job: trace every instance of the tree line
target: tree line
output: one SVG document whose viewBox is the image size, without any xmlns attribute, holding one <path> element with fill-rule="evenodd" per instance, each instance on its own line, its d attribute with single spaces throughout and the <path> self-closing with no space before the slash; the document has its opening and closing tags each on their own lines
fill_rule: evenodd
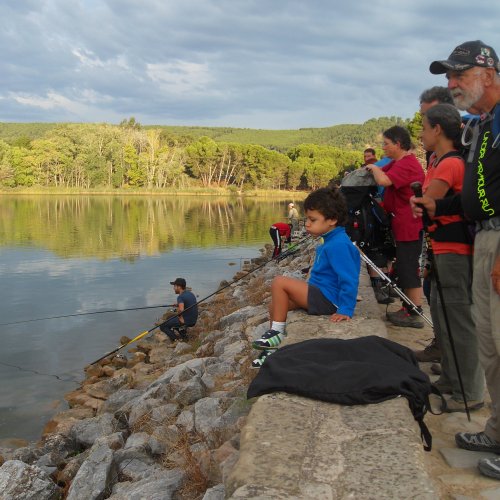
<svg viewBox="0 0 500 500">
<path fill-rule="evenodd" d="M 299 144 L 282 151 L 273 144 L 266 145 L 234 142 L 211 137 L 192 135 L 167 127 L 143 127 L 132 118 L 118 125 L 100 124 L 62 124 L 49 127 L 40 127 L 41 133 L 33 136 L 19 135 L 0 140 L 0 188 L 42 187 L 91 189 L 140 188 L 153 189 L 201 187 L 219 187 L 237 190 L 252 189 L 314 189 L 338 177 L 346 170 L 362 165 L 364 147 L 381 143 L 381 131 L 402 120 L 396 118 L 370 120 L 363 125 L 373 139 L 356 150 L 352 148 L 353 142 L 368 138 L 351 126 L 343 126 L 344 140 L 351 140 L 350 147 L 331 146 L 332 138 L 323 137 L 322 144 L 308 143 Z M 321 131 L 315 140 L 328 129 L 306 129 L 301 133 L 304 137 L 313 139 L 312 131 Z M 223 129 L 226 137 L 231 129 Z M 250 137 L 254 137 L 255 131 L 249 131 Z M 2 123 L 4 132 L 9 128 Z"/>
</svg>

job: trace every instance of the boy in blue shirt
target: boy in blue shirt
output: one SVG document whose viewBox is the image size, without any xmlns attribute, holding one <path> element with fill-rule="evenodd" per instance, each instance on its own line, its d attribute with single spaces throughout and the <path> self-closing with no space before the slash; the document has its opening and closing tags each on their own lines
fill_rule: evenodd
<svg viewBox="0 0 500 500">
<path fill-rule="evenodd" d="M 259 368 L 267 357 L 277 348 L 286 335 L 285 326 L 288 311 L 302 308 L 312 315 L 331 315 L 330 320 L 334 322 L 349 320 L 353 315 L 356 303 L 360 268 L 360 257 L 359 252 L 347 235 L 344 226 L 348 219 L 346 202 L 338 189 L 321 188 L 311 193 L 304 202 L 304 209 L 306 216 L 305 227 L 308 233 L 315 237 L 321 237 L 321 243 L 317 248 L 314 262 L 308 282 L 288 277 L 280 276 L 275 277 L 271 286 L 271 298 L 270 309 L 271 328 L 263 334 L 261 338 L 253 342 L 252 347 L 263 351 L 259 357 L 252 362 L 252 367 Z"/>
</svg>

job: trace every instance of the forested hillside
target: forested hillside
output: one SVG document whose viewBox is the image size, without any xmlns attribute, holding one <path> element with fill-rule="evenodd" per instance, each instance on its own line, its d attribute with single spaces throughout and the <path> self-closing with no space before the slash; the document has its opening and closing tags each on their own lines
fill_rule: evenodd
<svg viewBox="0 0 500 500">
<path fill-rule="evenodd" d="M 141 126 L 133 117 L 118 125 L 96 124 L 0 123 L 0 187 L 9 188 L 38 186 L 87 189 L 104 188 L 141 188 L 154 189 L 200 187 L 232 187 L 236 190 L 259 188 L 264 189 L 314 189 L 341 175 L 344 170 L 361 165 L 363 149 L 370 146 L 380 151 L 382 131 L 395 124 L 409 125 L 409 121 L 394 117 L 369 120 L 362 125 L 341 125 L 325 128 L 275 131 L 247 129 L 163 126 Z"/>
</svg>

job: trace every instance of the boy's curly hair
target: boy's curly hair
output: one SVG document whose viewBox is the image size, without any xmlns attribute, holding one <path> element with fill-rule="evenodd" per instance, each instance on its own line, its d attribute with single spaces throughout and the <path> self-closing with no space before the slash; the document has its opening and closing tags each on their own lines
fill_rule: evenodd
<svg viewBox="0 0 500 500">
<path fill-rule="evenodd" d="M 338 188 L 321 188 L 310 193 L 304 201 L 304 210 L 315 210 L 322 214 L 327 219 L 337 219 L 337 226 L 344 226 L 348 221 L 348 210 L 344 197 Z"/>
</svg>

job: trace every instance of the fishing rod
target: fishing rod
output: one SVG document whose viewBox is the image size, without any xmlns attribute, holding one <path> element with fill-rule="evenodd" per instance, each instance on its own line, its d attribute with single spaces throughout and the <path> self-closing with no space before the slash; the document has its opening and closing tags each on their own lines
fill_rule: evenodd
<svg viewBox="0 0 500 500">
<path fill-rule="evenodd" d="M 140 310 L 169 307 L 172 306 L 170 304 L 166 305 L 147 306 L 130 308 L 118 309 L 102 310 L 71 314 L 48 317 L 37 318 L 6 323 L 0 323 L 0 326 L 5 326 L 33 322 L 46 320 L 66 318 L 80 316 L 110 313 L 139 310 Z"/>
<path fill-rule="evenodd" d="M 296 242 L 290 245 L 288 249 L 277 256 L 269 259 L 264 262 L 242 276 L 223 286 L 214 292 L 198 301 L 175 315 L 170 317 L 166 320 L 139 334 L 135 337 L 127 342 L 122 344 L 116 348 L 89 364 L 91 366 L 101 361 L 107 357 L 117 352 L 127 346 L 139 340 L 158 328 L 162 326 L 172 319 L 177 318 L 189 310 L 234 284 L 260 269 L 271 262 L 279 262 L 289 256 L 295 254 L 298 250 L 299 245 L 301 245 L 311 238 L 311 236 L 307 235 Z"/>
<path fill-rule="evenodd" d="M 471 421 L 470 413 L 468 405 L 460 369 L 459 364 L 458 357 L 456 353 L 455 345 L 452 333 L 443 292 L 443 290 L 439 275 L 435 254 L 432 263 L 432 271 L 434 274 L 437 289 L 443 313 L 443 316 L 450 345 L 459 383 L 460 389 L 463 399 L 466 414 L 469 422 Z M 415 182 L 410 185 L 415 197 L 422 198 L 422 184 L 419 182 Z M 422 204 L 418 204 L 423 210 L 423 219 L 424 227 L 427 231 L 427 227 L 431 221 L 426 209 Z M 428 248 L 432 253 L 432 245 L 429 237 L 428 244 Z"/>
</svg>

